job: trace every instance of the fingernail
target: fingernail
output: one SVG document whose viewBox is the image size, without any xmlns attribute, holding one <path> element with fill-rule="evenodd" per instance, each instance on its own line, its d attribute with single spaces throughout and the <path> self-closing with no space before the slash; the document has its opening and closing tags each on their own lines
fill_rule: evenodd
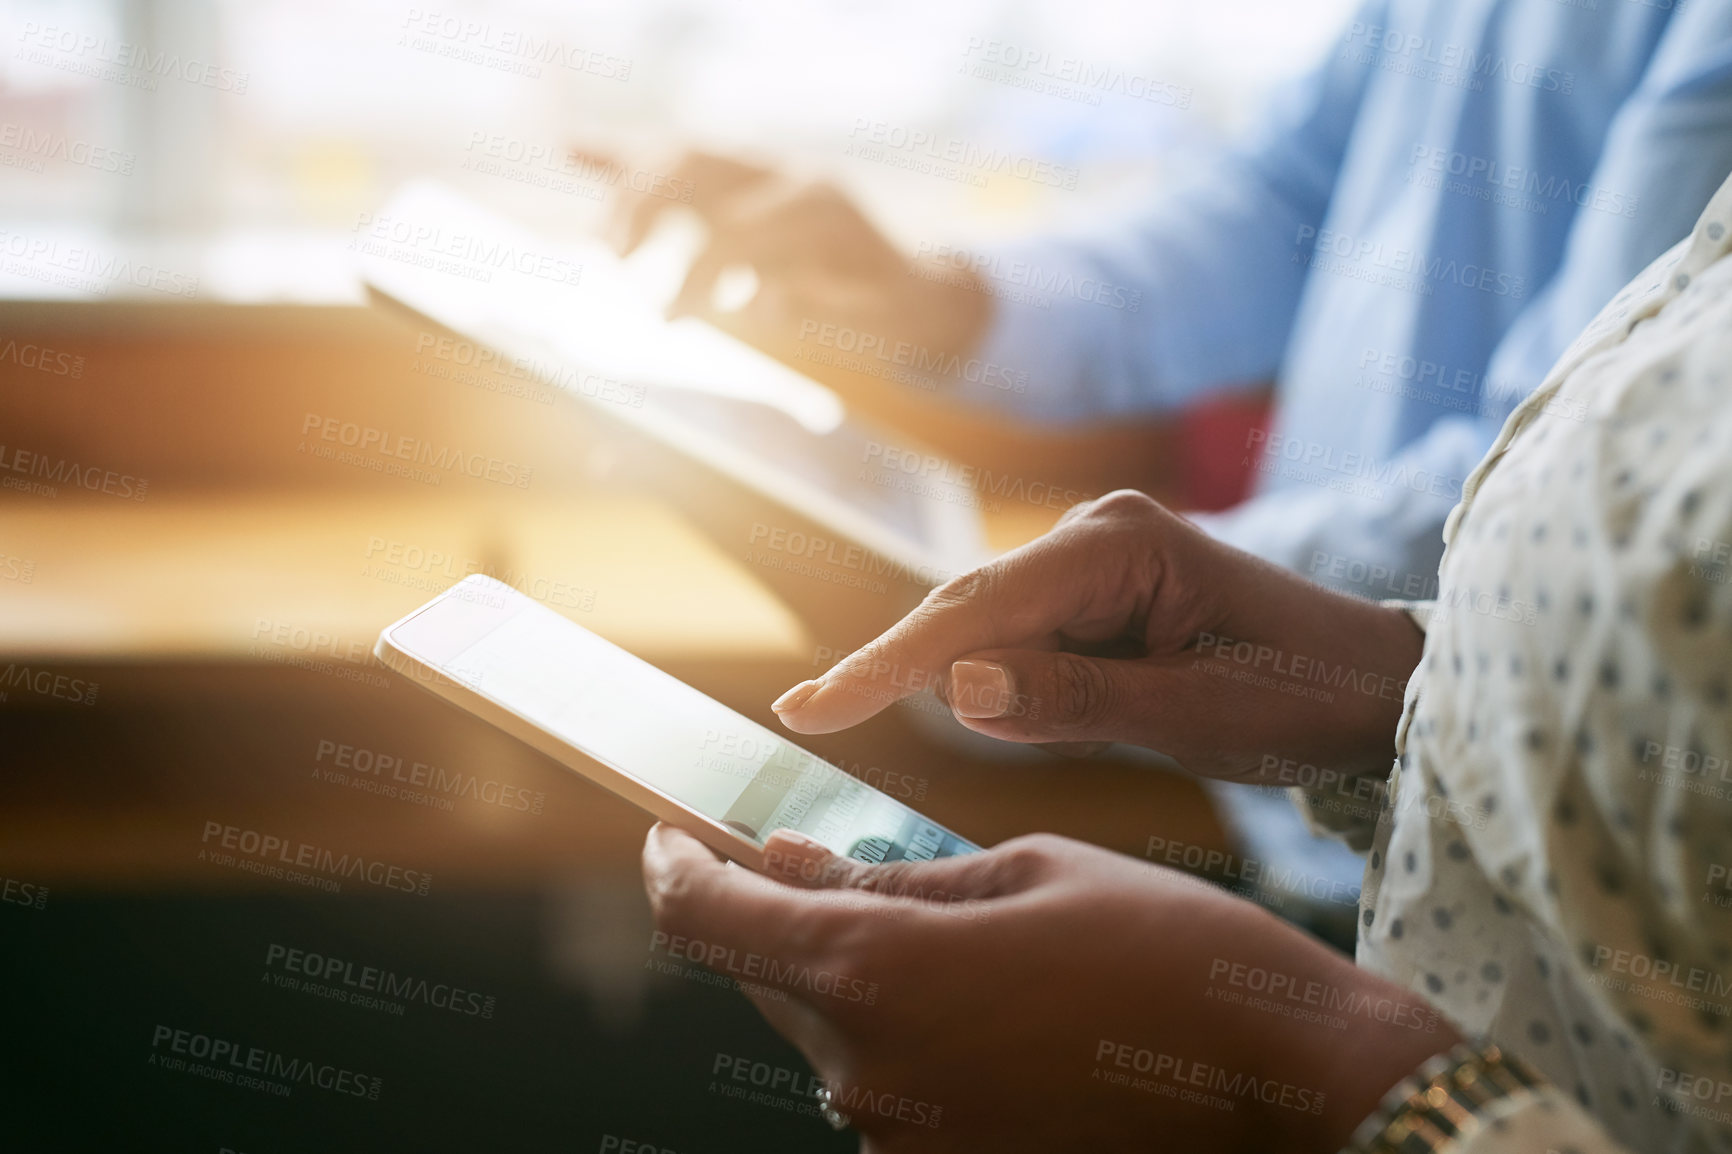
<svg viewBox="0 0 1732 1154">
<path fill-rule="evenodd" d="M 960 660 L 951 665 L 950 705 L 955 714 L 972 719 L 987 719 L 1001 717 L 1008 711 L 1011 698 L 1011 680 L 1009 670 L 996 663 L 974 660 Z"/>
<path fill-rule="evenodd" d="M 805 681 L 793 687 L 772 703 L 771 709 L 778 714 L 797 711 L 812 697 L 821 684 L 819 680 L 814 679 Z"/>
</svg>

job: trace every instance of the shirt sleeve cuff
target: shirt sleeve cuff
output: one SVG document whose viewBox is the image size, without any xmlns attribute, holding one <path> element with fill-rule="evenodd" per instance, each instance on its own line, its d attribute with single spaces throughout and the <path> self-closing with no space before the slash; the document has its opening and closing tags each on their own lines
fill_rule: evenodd
<svg viewBox="0 0 1732 1154">
<path fill-rule="evenodd" d="M 1289 786 L 1288 795 L 1308 828 L 1316 837 L 1331 837 L 1340 841 L 1359 854 L 1367 854 L 1373 843 L 1386 789 L 1384 783 L 1368 777 L 1342 778 L 1342 789 L 1315 789 Z"/>
</svg>

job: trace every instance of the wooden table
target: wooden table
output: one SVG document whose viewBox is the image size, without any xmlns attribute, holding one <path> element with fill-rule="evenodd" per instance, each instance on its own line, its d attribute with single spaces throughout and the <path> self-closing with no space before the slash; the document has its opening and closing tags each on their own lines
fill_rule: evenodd
<svg viewBox="0 0 1732 1154">
<path fill-rule="evenodd" d="M 6 443 L 150 478 L 144 501 L 64 492 L 53 498 L 0 490 L 0 669 L 29 667 L 97 686 L 94 706 L 13 687 L 0 706 L 0 872 L 44 883 L 93 887 L 258 887 L 260 878 L 198 862 L 205 822 L 216 821 L 363 849 L 435 872 L 443 885 L 516 885 L 587 870 L 631 874 L 647 817 L 473 719 L 390 677 L 366 656 L 379 628 L 474 568 L 504 576 L 600 633 L 767 724 L 775 695 L 828 663 L 836 639 L 817 635 L 736 548 L 655 492 L 597 470 L 578 407 L 525 403 L 428 375 L 415 358 L 415 326 L 365 310 L 175 310 L 80 306 L 9 313 L 39 340 L 83 358 L 83 375 L 71 380 L 0 365 L 0 423 Z M 1140 854 L 1154 835 L 1219 846 L 1222 835 L 1194 782 L 1127 755 L 1076 763 L 973 739 L 943 715 L 898 708 L 856 730 L 807 743 L 856 772 L 919 782 L 918 806 L 985 843 L 1044 828 Z M 440 486 L 379 478 L 308 459 L 296 451 L 297 429 L 309 411 L 474 445 L 537 467 L 531 491 L 452 478 Z M 447 811 L 329 784 L 321 742 L 477 774 L 546 795 L 540 815 L 462 801 Z M 1006 506 L 988 524 L 990 542 L 1003 549 L 1040 533 L 1056 514 L 1047 508 Z M 863 640 L 902 610 L 864 602 Z"/>
</svg>

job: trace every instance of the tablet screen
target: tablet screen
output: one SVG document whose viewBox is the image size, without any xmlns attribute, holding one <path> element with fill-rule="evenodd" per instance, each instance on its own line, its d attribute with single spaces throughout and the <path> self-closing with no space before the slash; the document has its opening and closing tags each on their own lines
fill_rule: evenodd
<svg viewBox="0 0 1732 1154">
<path fill-rule="evenodd" d="M 622 421 L 894 564 L 890 572 L 904 573 L 920 584 L 935 585 L 982 562 L 987 555 L 976 493 L 960 470 L 932 453 L 903 453 L 922 465 L 916 476 L 878 466 L 894 434 L 849 416 L 833 392 L 792 368 L 695 318 L 664 319 L 657 296 L 668 269 L 637 264 L 649 245 L 623 262 L 597 240 L 548 242 L 436 185 L 420 181 L 405 188 L 373 219 L 358 246 L 363 274 L 373 289 L 499 355 L 538 382 L 558 385 Z M 491 252 L 512 259 L 483 260 Z"/>
<path fill-rule="evenodd" d="M 808 834 L 838 853 L 866 861 L 923 860 L 972 850 L 972 845 L 908 807 L 547 608 L 501 584 L 472 577 L 392 633 L 392 642 L 576 749 L 760 844 L 778 827 Z M 437 652 L 446 643 L 452 656 Z"/>
</svg>

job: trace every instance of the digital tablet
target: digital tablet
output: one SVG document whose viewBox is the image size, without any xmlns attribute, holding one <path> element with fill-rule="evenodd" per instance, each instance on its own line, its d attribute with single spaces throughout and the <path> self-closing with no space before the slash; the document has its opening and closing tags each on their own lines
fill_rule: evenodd
<svg viewBox="0 0 1732 1154">
<path fill-rule="evenodd" d="M 664 319 L 663 305 L 685 273 L 681 255 L 651 241 L 624 261 L 599 240 L 549 241 L 431 181 L 406 185 L 380 212 L 363 218 L 353 243 L 369 288 L 437 324 L 500 354 L 531 380 L 558 388 L 750 491 L 883 558 L 918 585 L 934 586 L 988 559 L 975 492 L 937 454 L 901 452 L 898 458 L 922 463 L 912 477 L 881 467 L 887 446 L 906 451 L 908 438 L 848 414 L 832 390 L 697 318 Z"/>
<path fill-rule="evenodd" d="M 729 859 L 762 870 L 764 842 L 775 829 L 796 829 L 838 854 L 868 863 L 935 858 L 976 851 L 978 847 L 891 797 L 497 580 L 478 574 L 466 578 L 381 632 L 374 651 L 385 665 L 511 734 L 666 822 L 686 830 Z"/>
</svg>

